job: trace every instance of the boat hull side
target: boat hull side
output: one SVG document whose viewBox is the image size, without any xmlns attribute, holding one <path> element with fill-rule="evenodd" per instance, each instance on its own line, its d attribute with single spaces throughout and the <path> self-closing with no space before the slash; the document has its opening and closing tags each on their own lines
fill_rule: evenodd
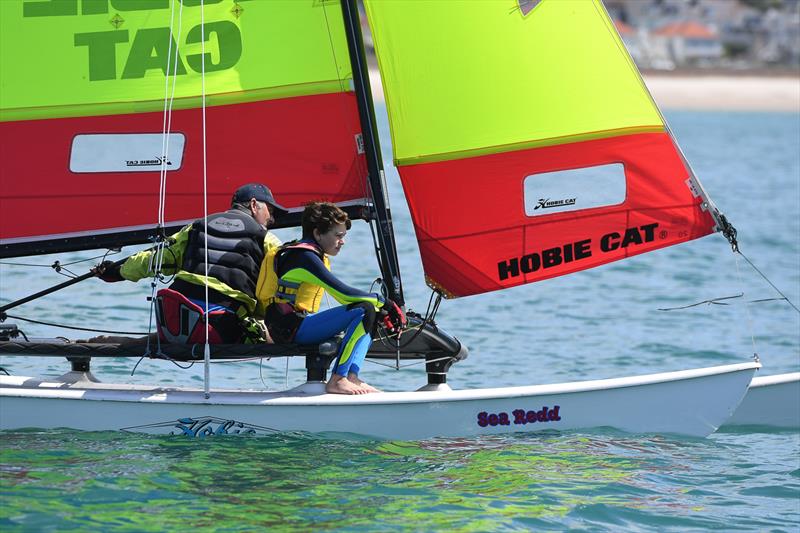
<svg viewBox="0 0 800 533">
<path fill-rule="evenodd" d="M 800 372 L 770 376 L 765 376 L 754 378 L 746 396 L 729 421 L 724 424 L 725 428 L 736 426 L 766 426 L 776 428 L 796 429 L 800 427 Z"/>
<path fill-rule="evenodd" d="M 603 387 L 604 381 L 575 383 L 561 389 L 552 385 L 466 391 L 389 393 L 351 397 L 331 395 L 294 395 L 290 393 L 216 392 L 206 401 L 200 391 L 151 391 L 112 389 L 45 389 L 41 387 L 7 386 L 0 388 L 0 429 L 41 428 L 67 428 L 92 431 L 116 430 L 201 437 L 228 434 L 265 434 L 276 432 L 348 433 L 383 439 L 413 440 L 434 437 L 456 437 L 550 430 L 578 430 L 605 427 L 636 433 L 667 433 L 702 437 L 711 433 L 730 417 L 744 396 L 757 363 L 717 367 L 716 372 L 688 378 L 682 376 L 649 381 L 642 375 L 641 384 Z"/>
</svg>

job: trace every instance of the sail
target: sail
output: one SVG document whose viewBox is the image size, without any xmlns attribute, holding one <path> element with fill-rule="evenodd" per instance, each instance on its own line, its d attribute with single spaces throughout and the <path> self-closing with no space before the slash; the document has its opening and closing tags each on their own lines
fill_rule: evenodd
<svg viewBox="0 0 800 533">
<path fill-rule="evenodd" d="M 715 228 L 715 209 L 685 162 L 600 0 L 552 0 L 532 1 L 501 0 L 386 2 L 366 0 L 367 13 L 376 49 L 390 124 L 394 156 L 411 212 L 428 284 L 450 297 L 482 293 L 571 273 L 710 234 Z"/>
<path fill-rule="evenodd" d="M 237 185 L 258 180 L 270 186 L 278 202 L 293 209 L 315 199 L 357 204 L 369 197 L 358 111 L 352 87 L 351 66 L 339 3 L 326 0 L 293 1 L 209 0 L 61 0 L 57 1 L 0 1 L 0 256 L 44 251 L 44 245 L 56 243 L 49 251 L 85 248 L 87 240 L 106 233 L 119 236 L 154 226 L 158 222 L 162 154 L 166 154 L 165 225 L 183 224 L 203 215 L 203 155 L 207 160 L 209 213 L 227 208 Z M 168 136 L 164 137 L 165 98 L 174 94 Z M 207 134 L 204 147 L 202 102 L 204 69 Z"/>
</svg>

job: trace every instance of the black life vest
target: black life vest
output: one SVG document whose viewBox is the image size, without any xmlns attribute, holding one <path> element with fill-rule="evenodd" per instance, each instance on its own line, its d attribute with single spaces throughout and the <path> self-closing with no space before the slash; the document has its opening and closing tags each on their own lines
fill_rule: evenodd
<svg viewBox="0 0 800 533">
<path fill-rule="evenodd" d="M 208 275 L 254 298 L 261 263 L 264 257 L 264 242 L 266 231 L 252 216 L 241 211 L 232 209 L 228 211 L 211 215 L 207 218 L 208 238 Z M 205 276 L 205 226 L 203 218 L 192 223 L 184 256 L 182 269 L 188 272 Z"/>
</svg>

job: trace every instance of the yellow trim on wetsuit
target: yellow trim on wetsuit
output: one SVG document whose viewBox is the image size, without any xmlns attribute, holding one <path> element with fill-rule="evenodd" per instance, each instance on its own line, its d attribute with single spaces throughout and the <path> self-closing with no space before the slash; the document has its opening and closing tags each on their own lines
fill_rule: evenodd
<svg viewBox="0 0 800 533">
<path fill-rule="evenodd" d="M 339 367 L 345 364 L 350 358 L 355 347 L 359 340 L 367 334 L 363 326 L 363 322 L 360 322 L 354 330 L 348 341 L 343 348 L 336 367 Z"/>
</svg>

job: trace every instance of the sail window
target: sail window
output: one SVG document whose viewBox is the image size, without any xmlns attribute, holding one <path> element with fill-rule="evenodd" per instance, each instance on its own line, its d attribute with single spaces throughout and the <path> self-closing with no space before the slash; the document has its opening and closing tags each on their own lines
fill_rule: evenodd
<svg viewBox="0 0 800 533">
<path fill-rule="evenodd" d="M 78 134 L 73 139 L 70 155 L 70 170 L 74 173 L 136 172 L 159 172 L 162 168 L 165 139 L 162 133 L 140 133 L 138 134 Z M 181 133 L 170 133 L 167 140 L 168 154 L 166 158 L 166 171 L 180 170 L 182 164 L 185 142 L 185 136 Z"/>
<path fill-rule="evenodd" d="M 524 199 L 526 215 L 530 217 L 620 204 L 626 199 L 626 184 L 624 166 L 619 163 L 610 164 L 528 175 L 524 181 Z"/>
</svg>

